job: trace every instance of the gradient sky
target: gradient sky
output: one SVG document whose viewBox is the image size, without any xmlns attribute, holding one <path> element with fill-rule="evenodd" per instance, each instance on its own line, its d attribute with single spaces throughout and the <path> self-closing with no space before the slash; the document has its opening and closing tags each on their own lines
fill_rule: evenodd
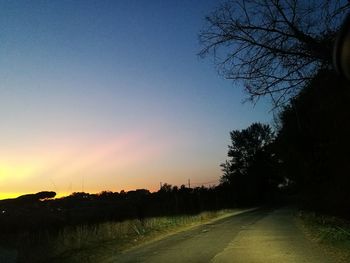
<svg viewBox="0 0 350 263">
<path fill-rule="evenodd" d="M 219 164 L 225 160 L 230 130 L 245 128 L 253 121 L 270 122 L 269 105 L 263 101 L 255 106 L 241 103 L 246 96 L 240 87 L 235 87 L 233 83 L 218 76 L 210 59 L 201 60 L 196 55 L 200 48 L 197 36 L 204 23 L 204 16 L 217 6 L 218 1 L 129 1 L 4 1 L 0 2 L 0 154 L 0 198 L 51 189 L 61 195 L 77 191 L 98 192 L 104 190 L 118 191 L 139 188 L 157 190 L 161 181 L 176 185 L 185 184 L 190 177 L 192 184 L 218 180 L 221 174 Z"/>
</svg>

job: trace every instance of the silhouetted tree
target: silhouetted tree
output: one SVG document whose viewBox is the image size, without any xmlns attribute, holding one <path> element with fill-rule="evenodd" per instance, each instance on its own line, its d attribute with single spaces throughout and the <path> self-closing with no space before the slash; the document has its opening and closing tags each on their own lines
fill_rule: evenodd
<svg viewBox="0 0 350 263">
<path fill-rule="evenodd" d="M 235 200 L 240 203 L 250 203 L 262 198 L 265 191 L 269 189 L 268 185 L 272 181 L 268 178 L 272 178 L 273 156 L 268 147 L 274 139 L 274 134 L 269 125 L 258 123 L 254 123 L 247 128 L 242 130 L 235 130 L 230 133 L 231 137 L 231 145 L 229 145 L 228 157 L 231 158 L 222 164 L 224 174 L 221 178 L 221 184 L 230 186 L 233 192 Z"/>
<path fill-rule="evenodd" d="M 221 171 L 222 169 L 223 174 L 220 179 L 220 182 L 223 184 L 228 183 L 232 181 L 233 181 L 233 177 L 232 179 L 234 172 L 232 170 L 233 166 L 231 164 L 227 159 L 224 163 L 220 164 L 220 167 L 222 167 Z"/>
<path fill-rule="evenodd" d="M 255 99 L 262 95 L 270 94 L 276 106 L 298 93 L 300 89 L 322 69 L 331 67 L 332 47 L 335 35 L 345 15 L 349 11 L 350 5 L 347 0 L 323 0 L 315 1 L 293 0 L 231 0 L 222 5 L 216 10 L 206 17 L 206 27 L 200 32 L 199 36 L 202 48 L 199 54 L 205 56 L 210 53 L 214 55 L 214 60 L 220 73 L 229 79 L 243 82 L 251 99 Z"/>
<path fill-rule="evenodd" d="M 56 196 L 56 193 L 52 191 L 42 191 L 35 194 L 28 194 L 17 197 L 19 198 L 12 199 L 12 201 L 21 202 L 39 202 L 37 201 L 53 198 Z"/>
</svg>

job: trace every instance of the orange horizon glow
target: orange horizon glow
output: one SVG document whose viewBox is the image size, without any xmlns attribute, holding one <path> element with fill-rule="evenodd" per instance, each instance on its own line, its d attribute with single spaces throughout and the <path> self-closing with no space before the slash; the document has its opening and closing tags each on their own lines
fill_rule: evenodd
<svg viewBox="0 0 350 263">
<path fill-rule="evenodd" d="M 197 164 L 198 168 L 194 168 L 189 165 L 194 163 L 182 156 L 173 156 L 172 152 L 182 146 L 179 142 L 159 136 L 151 136 L 145 130 L 133 133 L 123 134 L 118 136 L 95 139 L 83 140 L 78 138 L 66 140 L 62 139 L 58 142 L 50 141 L 42 142 L 40 146 L 34 145 L 19 150 L 14 149 L 6 154 L 0 151 L 0 199 L 15 198 L 22 195 L 44 191 L 53 191 L 57 194 L 56 198 L 64 197 L 76 192 L 99 193 L 103 191 L 121 192 L 121 190 L 128 191 L 138 189 L 147 189 L 152 192 L 158 190 L 160 182 L 176 185 L 186 184 L 188 177 L 201 182 L 218 178 L 218 172 L 205 166 L 205 164 Z"/>
<path fill-rule="evenodd" d="M 24 195 L 31 194 L 35 194 L 39 192 L 41 191 L 39 191 L 37 192 L 28 192 L 4 193 L 0 193 L 0 202 L 1 200 L 10 199 L 14 199 Z M 59 192 L 61 193 L 56 193 L 56 196 L 52 199 L 57 199 L 69 196 L 73 194 L 75 192 L 69 192 L 71 193 L 65 192 Z M 109 191 L 111 190 L 101 190 L 103 191 L 90 192 L 86 192 L 84 193 L 91 194 L 98 194 L 104 191 Z M 134 190 L 138 190 L 136 189 L 131 188 L 129 189 L 123 189 L 119 191 L 111 191 L 113 192 L 119 192 L 123 190 L 126 192 Z M 149 190 L 150 192 L 154 192 L 158 190 L 160 189 L 150 190 L 152 189 L 150 189 L 146 189 Z M 44 191 L 52 191 L 49 189 L 45 189 L 47 190 L 41 190 Z M 75 191 L 78 192 L 82 192 L 80 191 Z"/>
<path fill-rule="evenodd" d="M 252 122 L 271 122 L 271 104 L 269 99 L 261 99 L 258 104 L 240 103 L 246 94 L 236 85 L 217 75 L 211 64 L 199 62 L 194 50 L 201 19 L 206 12 L 210 13 L 215 1 L 204 1 L 200 5 L 193 3 L 167 5 L 156 1 L 145 1 L 137 5 L 122 1 L 110 1 L 101 4 L 96 1 L 33 1 L 29 4 L 19 4 L 15 1 L 3 1 L 1 7 L 2 31 L 0 118 L 0 199 L 45 191 L 55 191 L 58 197 L 77 192 L 98 193 L 102 191 L 118 192 L 139 189 L 158 190 L 161 182 L 179 186 L 187 183 L 189 178 L 197 187 L 201 182 L 218 181 L 222 173 L 220 165 L 227 157 L 227 146 L 230 142 L 229 132 L 233 129 L 247 128 Z M 142 28 L 155 29 L 150 31 Z"/>
</svg>

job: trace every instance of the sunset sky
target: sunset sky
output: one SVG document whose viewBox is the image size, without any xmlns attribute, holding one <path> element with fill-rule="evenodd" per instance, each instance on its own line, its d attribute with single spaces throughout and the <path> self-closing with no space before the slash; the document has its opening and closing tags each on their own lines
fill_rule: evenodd
<svg viewBox="0 0 350 263">
<path fill-rule="evenodd" d="M 225 160 L 230 130 L 244 128 L 254 121 L 269 123 L 271 119 L 270 106 L 264 100 L 256 105 L 241 103 L 246 96 L 239 87 L 218 75 L 210 59 L 202 60 L 196 55 L 200 48 L 197 36 L 204 23 L 204 17 L 218 5 L 219 1 L 101 1 L 11 1 L 0 2 L 0 166 L 0 199 L 45 190 L 51 190 L 63 195 L 76 191 L 97 192 L 104 190 L 116 191 L 143 188 L 157 191 L 160 182 L 181 185 L 191 179 L 192 184 L 217 181 L 221 174 L 219 164 Z"/>
</svg>

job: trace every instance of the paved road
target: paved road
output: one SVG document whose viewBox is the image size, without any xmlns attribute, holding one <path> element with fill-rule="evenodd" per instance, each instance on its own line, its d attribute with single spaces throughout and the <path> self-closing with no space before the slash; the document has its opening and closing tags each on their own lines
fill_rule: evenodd
<svg viewBox="0 0 350 263">
<path fill-rule="evenodd" d="M 261 209 L 229 217 L 197 227 L 188 231 L 181 232 L 149 244 L 125 252 L 111 259 L 109 262 L 141 262 L 164 263 L 179 262 L 183 263 L 188 262 L 205 262 L 262 263 L 276 262 L 277 263 L 300 263 L 304 262 L 313 263 L 322 263 L 333 262 L 324 255 L 317 246 L 306 239 L 295 224 L 293 216 L 293 210 L 285 208 L 276 210 L 268 209 Z"/>
</svg>

